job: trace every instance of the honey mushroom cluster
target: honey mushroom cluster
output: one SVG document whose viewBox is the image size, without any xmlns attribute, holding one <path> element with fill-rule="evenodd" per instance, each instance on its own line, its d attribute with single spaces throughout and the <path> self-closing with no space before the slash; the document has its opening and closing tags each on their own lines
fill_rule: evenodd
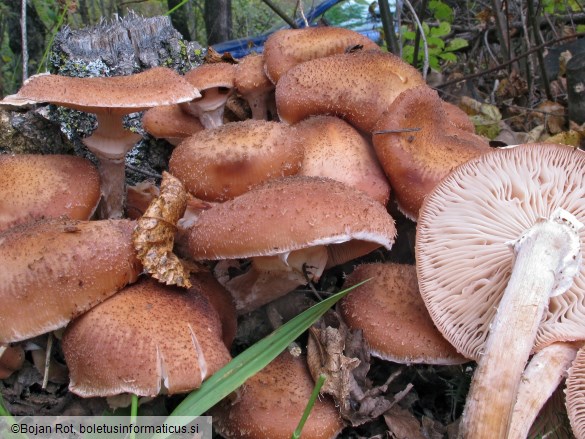
<svg viewBox="0 0 585 439">
<path fill-rule="evenodd" d="M 0 158 L 0 177 L 9 179 L 0 195 L 19 212 L 3 215 L 7 230 L 0 232 L 0 263 L 3 267 L 0 300 L 16 312 L 0 313 L 0 343 L 12 343 L 68 325 L 63 338 L 64 355 L 71 372 L 70 390 L 83 396 L 107 396 L 127 392 L 146 396 L 188 392 L 229 361 L 236 318 L 322 276 L 324 270 L 356 259 L 381 247 L 391 250 L 397 230 L 387 208 L 391 196 L 405 216 L 419 224 L 417 232 L 417 278 L 412 267 L 385 265 L 359 268 L 347 283 L 359 282 L 361 272 L 376 277 L 372 285 L 358 288 L 340 307 L 348 325 L 362 330 L 372 354 L 395 361 L 451 364 L 481 357 L 493 314 L 511 270 L 512 254 L 494 253 L 493 243 L 504 244 L 530 228 L 530 221 L 519 221 L 526 229 L 507 227 L 496 237 L 477 233 L 488 228 L 486 218 L 465 224 L 463 236 L 451 233 L 470 212 L 462 212 L 465 194 L 452 195 L 445 187 L 450 180 L 461 193 L 486 180 L 479 171 L 467 171 L 466 163 L 499 160 L 484 138 L 478 137 L 464 112 L 440 99 L 415 69 L 353 31 L 324 27 L 279 31 L 269 38 L 263 55 L 252 55 L 236 63 L 201 64 L 183 77 L 162 67 L 122 78 L 68 78 L 45 75 L 32 77 L 17 94 L 4 98 L 6 104 L 49 102 L 98 114 L 98 130 L 83 142 L 100 158 L 99 174 L 89 162 L 55 164 L 42 157 Z M 186 191 L 170 219 L 155 208 L 143 217 L 153 224 L 147 243 L 161 251 L 136 251 L 136 222 L 124 219 L 123 159 L 138 137 L 122 129 L 122 115 L 148 109 L 142 120 L 146 131 L 175 145 L 169 164 L 177 192 Z M 575 307 L 565 291 L 574 292 L 573 278 L 580 269 L 580 223 L 583 212 L 576 201 L 565 201 L 564 190 L 582 198 L 583 185 L 577 181 L 562 190 L 553 185 L 559 178 L 535 171 L 490 191 L 515 206 L 528 202 L 539 208 L 547 202 L 572 213 L 553 215 L 552 206 L 537 212 L 561 227 L 558 240 L 574 243 L 556 259 L 577 261 L 558 282 L 549 310 L 563 334 L 542 336 L 536 348 L 527 340 L 515 367 L 521 375 L 529 355 L 547 345 L 584 339 L 581 325 L 562 322 L 561 306 Z M 195 263 L 212 261 L 213 271 L 180 276 L 187 292 L 146 279 L 175 255 Z M 383 334 L 403 327 L 395 313 L 420 321 L 421 352 L 397 353 Z M 250 426 L 229 425 L 231 403 L 222 403 L 221 433 L 229 437 L 289 437 L 295 425 L 277 433 L 266 425 L 266 433 L 250 433 Z M 455 257 L 473 258 L 473 250 L 497 259 L 502 268 L 490 274 L 464 275 Z M 453 309 L 450 294 L 468 298 L 487 319 L 478 324 L 448 320 L 469 313 Z M 30 164 L 33 186 L 47 179 L 58 182 L 43 202 L 32 189 L 25 189 L 17 167 Z M 542 145 L 517 148 L 518 155 L 548 155 L 563 170 L 565 148 Z M 246 100 L 252 120 L 226 121 L 224 110 L 230 96 Z M 506 382 L 510 395 L 497 432 L 482 433 L 487 437 L 505 437 L 519 385 Z M 471 425 L 487 424 L 469 401 L 461 437 L 483 438 Z M 335 415 L 323 429 L 310 424 L 319 417 L 310 415 L 307 427 L 311 437 L 334 437 L 342 426 Z M 522 186 L 551 185 L 546 201 L 522 193 Z M 491 403 L 489 383 L 473 385 L 473 400 Z M 533 321 L 532 338 L 549 302 L 543 297 Z M 503 223 L 496 204 L 481 207 Z M 87 348 L 99 338 L 108 355 Z M 373 307 L 381 313 L 381 325 L 371 325 Z M 453 259 L 441 263 L 440 248 L 453 252 Z M 65 192 L 88 201 L 60 201 Z M 288 365 L 280 374 L 288 378 L 299 366 Z M 453 216 L 445 223 L 430 225 L 446 212 Z M 456 182 L 455 172 L 471 175 L 465 183 Z M 154 190 L 152 203 L 170 202 Z M 515 151 L 500 156 L 516 164 Z M 471 246 L 472 252 L 460 250 L 458 239 Z M 267 423 L 267 418 L 255 422 L 244 412 L 245 423 Z M 103 207 L 94 215 L 101 190 Z M 165 225 L 162 235 L 151 232 L 159 225 Z M 258 375 L 260 383 L 279 381 Z M 164 277 L 166 284 L 177 283 L 172 275 Z M 411 304 L 403 311 L 395 311 L 401 303 Z M 476 203 L 485 195 L 469 195 Z M 504 175 L 519 173 L 519 165 Z M 125 310 L 133 310 L 129 323 Z"/>
</svg>

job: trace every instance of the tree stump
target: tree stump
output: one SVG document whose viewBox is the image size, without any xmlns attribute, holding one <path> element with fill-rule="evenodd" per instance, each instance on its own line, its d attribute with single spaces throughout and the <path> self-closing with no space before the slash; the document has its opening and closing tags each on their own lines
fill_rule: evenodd
<svg viewBox="0 0 585 439">
<path fill-rule="evenodd" d="M 566 72 L 567 82 L 568 104 L 568 109 L 569 119 L 580 125 L 585 123 L 585 53 L 581 53 L 572 57 L 567 64 Z"/>
</svg>

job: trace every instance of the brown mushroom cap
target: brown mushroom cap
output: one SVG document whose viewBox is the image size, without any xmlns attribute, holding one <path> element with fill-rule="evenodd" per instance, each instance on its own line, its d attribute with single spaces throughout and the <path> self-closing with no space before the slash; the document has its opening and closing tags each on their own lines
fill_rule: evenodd
<svg viewBox="0 0 585 439">
<path fill-rule="evenodd" d="M 170 172 L 182 182 L 190 193 L 199 198 L 209 201 L 223 201 L 245 193 L 253 187 L 270 179 L 291 175 L 297 172 L 301 165 L 302 150 L 296 137 L 294 128 L 281 123 L 257 120 L 249 120 L 240 122 L 233 122 L 197 133 L 187 139 L 175 148 L 170 159 L 169 166 Z"/>
<path fill-rule="evenodd" d="M 294 67 L 281 77 L 276 87 L 276 102 L 279 115 L 281 120 L 291 124 L 295 123 L 311 115 L 324 114 L 340 116 L 360 130 L 370 132 L 375 123 L 398 95 L 406 89 L 426 84 L 417 70 L 391 53 L 359 51 L 354 53 L 340 54 L 305 62 Z"/>
<path fill-rule="evenodd" d="M 581 171 L 585 166 L 585 153 L 567 146 L 542 144 L 538 145 L 522 145 L 508 149 L 496 150 L 462 165 L 442 181 L 426 199 L 418 222 L 416 248 L 417 254 L 417 270 L 421 294 L 437 327 L 456 348 L 466 356 L 478 360 L 481 356 L 481 352 L 499 301 L 508 282 L 514 260 L 508 242 L 518 238 L 540 218 L 549 218 L 558 207 L 566 208 L 581 221 L 585 221 L 585 174 Z M 585 309 L 582 298 L 585 291 L 585 266 L 582 266 L 570 289 L 565 293 L 551 298 L 538 332 L 535 346 L 537 350 L 553 342 L 585 339 Z M 582 247 L 585 243 L 585 230 L 581 229 L 579 235 Z"/>
<path fill-rule="evenodd" d="M 83 158 L 63 155 L 1 155 L 0 160 L 0 225 L 0 231 L 25 222 L 42 218 L 66 216 L 72 219 L 89 220 L 96 208 L 101 195 L 99 174 L 91 162 Z"/>
<path fill-rule="evenodd" d="M 329 26 L 321 26 L 317 27 L 308 27 L 300 29 L 286 29 L 275 32 L 265 42 L 263 55 L 265 62 L 266 74 L 275 85 L 282 75 L 295 66 L 303 62 L 336 54 L 341 54 L 357 46 L 361 46 L 363 50 L 370 50 L 381 51 L 380 47 L 373 41 L 357 32 L 347 29 Z"/>
<path fill-rule="evenodd" d="M 39 102 L 48 102 L 87 112 L 94 113 L 124 114 L 141 111 L 151 107 L 189 101 L 199 96 L 199 92 L 195 89 L 176 72 L 171 69 L 163 67 L 155 67 L 143 72 L 126 76 L 81 78 L 47 74 L 34 75 L 26 81 L 16 95 L 6 96 L 5 101 L 12 98 L 23 99 L 29 99 Z"/>
<path fill-rule="evenodd" d="M 166 138 L 170 143 L 177 144 L 181 140 L 205 129 L 199 119 L 183 111 L 179 105 L 170 105 L 151 108 L 142 117 L 143 129 L 156 138 Z"/>
<path fill-rule="evenodd" d="M 3 380 L 9 377 L 13 373 L 21 368 L 24 362 L 25 356 L 24 350 L 21 345 L 9 346 L 0 346 L 0 380 Z"/>
<path fill-rule="evenodd" d="M 282 254 L 307 247 L 340 243 L 355 239 L 375 242 L 390 249 L 396 232 L 393 220 L 382 205 L 359 191 L 344 184 L 325 178 L 294 176 L 268 182 L 234 199 L 215 206 L 201 213 L 198 222 L 192 227 L 189 237 L 189 248 L 193 259 L 231 259 Z"/>
<path fill-rule="evenodd" d="M 212 410 L 214 425 L 221 435 L 229 439 L 289 439 L 299 423 L 313 389 L 314 384 L 306 364 L 304 357 L 294 357 L 286 350 L 262 370 L 250 378 L 237 390 L 233 401 L 226 399 Z M 327 397 L 321 397 L 316 400 L 302 432 L 302 437 L 317 439 L 333 438 L 340 432 L 344 425 L 338 411 L 332 401 Z"/>
<path fill-rule="evenodd" d="M 304 154 L 299 175 L 326 177 L 339 181 L 359 189 L 384 205 L 386 205 L 390 196 L 390 185 L 377 159 L 372 146 L 361 133 L 346 122 L 336 117 L 326 116 L 315 116 L 304 120 L 295 125 L 303 146 Z"/>
<path fill-rule="evenodd" d="M 363 335 L 373 355 L 383 359 L 399 363 L 448 364 L 458 364 L 468 361 L 461 355 L 444 338 L 434 325 L 419 293 L 415 267 L 410 265 L 376 263 L 360 265 L 347 277 L 343 287 L 348 287 L 369 279 L 369 281 L 351 291 L 340 303 L 341 316 L 351 329 L 363 329 Z"/>
<path fill-rule="evenodd" d="M 451 123 L 444 109 L 444 103 L 439 97 L 437 92 L 426 86 L 406 90 L 397 97 L 386 112 L 377 122 L 374 128 L 373 144 L 381 164 L 391 183 L 399 208 L 409 219 L 416 220 L 421 205 L 425 197 L 436 185 L 444 177 L 454 168 L 472 158 L 491 150 L 486 140 L 467 131 L 463 131 Z M 376 133 L 377 131 L 392 130 L 399 131 L 406 128 L 416 128 L 421 130 L 412 132 Z"/>
<path fill-rule="evenodd" d="M 567 411 L 573 432 L 577 439 L 585 439 L 585 348 L 582 347 L 578 352 L 571 368 L 570 367 L 566 385 L 566 403 Z"/>
<path fill-rule="evenodd" d="M 127 392 L 142 396 L 155 396 L 161 393 L 179 393 L 198 388 L 204 380 L 230 361 L 230 356 L 221 338 L 221 323 L 217 312 L 204 296 L 196 293 L 162 285 L 151 278 L 146 278 L 127 288 L 76 319 L 67 327 L 62 340 L 63 351 L 71 375 L 70 390 L 81 396 L 110 396 Z"/>
<path fill-rule="evenodd" d="M 61 219 L 53 219 L 16 226 L 0 234 L 0 300 L 2 307 L 0 314 L 0 343 L 22 340 L 63 327 L 73 318 L 110 296 L 129 283 L 135 281 L 141 269 L 133 248 L 131 238 L 134 223 L 126 220 L 85 222 Z"/>
<path fill-rule="evenodd" d="M 246 56 L 240 60 L 235 69 L 235 86 L 238 92 L 248 103 L 252 112 L 252 118 L 258 120 L 267 119 L 269 110 L 274 110 L 275 105 L 274 100 L 274 85 L 267 77 L 264 70 L 264 59 L 262 55 L 252 54 Z"/>
</svg>

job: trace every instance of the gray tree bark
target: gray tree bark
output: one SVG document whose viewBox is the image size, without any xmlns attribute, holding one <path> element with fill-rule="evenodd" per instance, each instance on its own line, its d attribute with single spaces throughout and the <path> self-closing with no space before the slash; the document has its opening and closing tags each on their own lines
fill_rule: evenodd
<svg viewBox="0 0 585 439">
<path fill-rule="evenodd" d="M 232 26 L 231 0 L 205 0 L 204 15 L 207 37 L 207 44 L 212 45 L 232 38 L 231 30 Z"/>
</svg>

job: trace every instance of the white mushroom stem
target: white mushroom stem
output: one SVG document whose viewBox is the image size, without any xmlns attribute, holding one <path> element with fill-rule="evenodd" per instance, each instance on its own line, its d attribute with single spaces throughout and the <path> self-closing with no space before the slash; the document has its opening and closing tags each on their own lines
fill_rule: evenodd
<svg viewBox="0 0 585 439">
<path fill-rule="evenodd" d="M 508 439 L 525 439 L 528 435 L 531 427 L 539 412 L 567 374 L 567 372 L 576 356 L 579 347 L 569 343 L 554 343 L 541 350 L 533 356 L 525 370 L 520 383 L 517 397 L 511 421 Z"/>
<path fill-rule="evenodd" d="M 202 97 L 187 103 L 180 104 L 182 109 L 193 116 L 198 117 L 202 125 L 207 129 L 211 129 L 223 125 L 223 120 L 225 105 L 229 96 L 233 93 L 233 89 L 215 87 L 201 91 Z"/>
<path fill-rule="evenodd" d="M 83 139 L 84 144 L 99 159 L 99 170 L 101 182 L 102 200 L 98 208 L 98 215 L 100 219 L 117 218 L 122 218 L 124 213 L 125 191 L 125 157 L 127 152 L 140 140 L 141 136 L 125 129 L 123 125 L 123 115 L 103 113 L 97 114 L 98 124 L 97 128 L 90 137 Z"/>
<path fill-rule="evenodd" d="M 493 321 L 486 342 L 483 355 L 478 363 L 467 400 L 459 433 L 460 437 L 470 439 L 506 438 L 522 374 L 532 349 L 538 328 L 551 296 L 562 294 L 572 285 L 573 278 L 580 268 L 581 262 L 580 240 L 576 231 L 584 226 L 568 212 L 558 210 L 549 220 L 541 219 L 521 237 L 512 243 L 516 257 L 512 273 Z"/>
</svg>

